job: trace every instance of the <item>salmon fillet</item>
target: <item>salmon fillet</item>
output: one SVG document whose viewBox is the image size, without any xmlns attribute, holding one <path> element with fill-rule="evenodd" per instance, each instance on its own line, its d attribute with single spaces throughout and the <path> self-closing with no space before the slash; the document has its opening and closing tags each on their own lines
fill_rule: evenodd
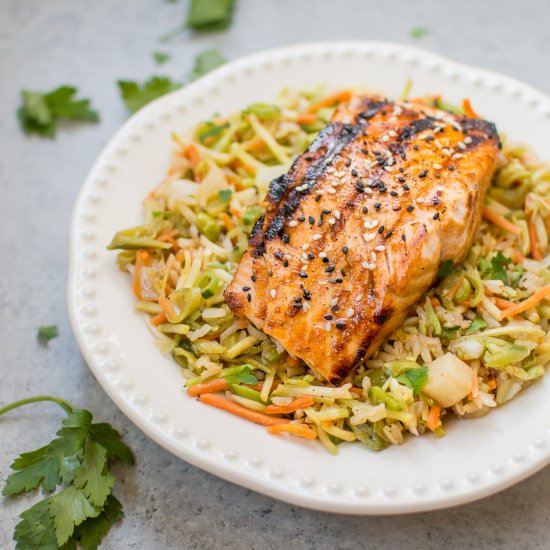
<svg viewBox="0 0 550 550">
<path fill-rule="evenodd" d="M 500 142 L 495 126 L 484 120 L 459 116 L 420 104 L 391 102 L 377 97 L 355 96 L 337 111 L 332 121 L 293 164 L 288 173 L 272 181 L 266 199 L 266 214 L 254 225 L 249 245 L 224 296 L 233 313 L 249 318 L 258 328 L 279 341 L 290 354 L 303 360 L 308 366 L 334 385 L 343 382 L 361 361 L 373 355 L 435 281 L 439 265 L 446 260 L 463 261 L 467 255 L 480 220 L 484 196 L 492 178 Z"/>
</svg>

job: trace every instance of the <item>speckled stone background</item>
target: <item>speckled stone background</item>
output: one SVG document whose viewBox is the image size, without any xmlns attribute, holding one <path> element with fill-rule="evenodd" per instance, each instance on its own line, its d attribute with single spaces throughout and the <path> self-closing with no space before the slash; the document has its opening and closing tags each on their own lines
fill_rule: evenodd
<svg viewBox="0 0 550 550">
<path fill-rule="evenodd" d="M 550 93 L 549 56 L 550 6 L 546 0 L 462 0 L 456 3 L 445 0 L 340 0 L 239 0 L 234 25 L 226 33 L 195 35 L 184 32 L 163 45 L 157 39 L 184 18 L 185 0 L 0 0 L 0 404 L 38 393 L 60 395 L 95 412 L 97 419 L 114 423 L 137 454 L 136 468 L 119 468 L 117 493 L 125 507 L 127 517 L 110 532 L 103 548 L 122 549 L 270 549 L 290 547 L 298 549 L 395 549 L 550 549 L 550 468 L 504 492 L 476 503 L 444 511 L 397 517 L 350 517 L 314 512 L 289 506 L 218 479 L 184 463 L 145 437 L 112 403 L 87 369 L 71 332 L 66 309 L 67 247 L 71 209 L 82 181 L 98 153 L 126 116 L 114 82 L 120 78 L 143 79 L 155 73 L 180 77 L 189 70 L 195 54 L 207 47 L 219 46 L 228 58 L 279 45 L 326 39 L 379 39 L 413 43 L 463 62 L 507 73 Z M 46 89 L 70 82 L 91 98 L 103 117 L 100 125 L 65 126 L 54 141 L 23 136 L 15 117 L 20 88 Z M 0 476 L 5 479 L 14 456 L 50 441 L 63 414 L 52 404 L 34 405 L 0 419 Z M 33 499 L 3 499 L 0 514 L 0 548 L 12 548 L 11 535 L 19 514 Z M 62 335 L 45 349 L 36 342 L 37 326 L 56 323 Z M 158 69 L 150 56 L 156 50 L 169 51 L 173 61 Z M 413 41 L 409 31 L 418 25 L 431 31 L 423 39 Z"/>
</svg>

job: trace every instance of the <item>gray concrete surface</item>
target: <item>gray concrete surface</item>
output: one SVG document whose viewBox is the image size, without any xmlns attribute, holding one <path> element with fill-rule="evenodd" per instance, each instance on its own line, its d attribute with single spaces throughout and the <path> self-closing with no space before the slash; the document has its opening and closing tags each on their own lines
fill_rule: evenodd
<svg viewBox="0 0 550 550">
<path fill-rule="evenodd" d="M 416 44 L 463 62 L 507 73 L 550 93 L 548 30 L 550 26 L 550 7 L 546 1 L 449 1 L 293 0 L 239 0 L 233 27 L 224 33 L 200 35 L 183 33 L 164 45 L 157 39 L 183 19 L 186 2 L 159 0 L 0 0 L 0 404 L 38 393 L 58 394 L 95 412 L 98 419 L 111 422 L 120 430 L 137 455 L 137 467 L 117 470 L 121 481 L 115 491 L 125 505 L 126 517 L 109 535 L 103 547 L 116 549 L 271 548 L 463 549 L 541 549 L 550 547 L 550 468 L 499 495 L 451 510 L 396 517 L 347 517 L 295 508 L 215 478 L 173 457 L 146 437 L 124 417 L 103 392 L 84 363 L 69 326 L 65 295 L 70 212 L 80 185 L 101 148 L 126 117 L 115 86 L 116 78 L 145 78 L 157 72 L 179 77 L 189 71 L 194 55 L 206 47 L 219 46 L 229 58 L 278 45 L 326 39 L 382 39 Z M 15 118 L 20 88 L 48 89 L 63 83 L 75 83 L 102 113 L 101 124 L 64 127 L 55 141 L 24 137 Z M 54 405 L 43 404 L 7 415 L 0 420 L 0 478 L 8 474 L 10 461 L 20 452 L 34 449 L 51 438 L 62 416 Z M 12 548 L 11 535 L 19 513 L 32 499 L 3 499 L 0 514 L 0 548 Z M 36 329 L 40 324 L 58 324 L 62 335 L 45 349 L 36 342 Z M 172 61 L 160 69 L 154 66 L 150 52 L 163 49 L 173 55 Z M 431 30 L 421 41 L 410 38 L 410 30 L 418 25 Z"/>
</svg>

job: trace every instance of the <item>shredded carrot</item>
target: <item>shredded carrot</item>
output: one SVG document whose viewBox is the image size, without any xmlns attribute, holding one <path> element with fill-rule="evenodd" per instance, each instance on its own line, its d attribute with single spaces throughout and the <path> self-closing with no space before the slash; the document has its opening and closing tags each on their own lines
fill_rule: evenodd
<svg viewBox="0 0 550 550">
<path fill-rule="evenodd" d="M 471 105 L 470 100 L 466 98 L 466 99 L 463 100 L 463 109 L 466 115 L 471 118 L 480 118 L 478 114 L 474 111 Z"/>
<path fill-rule="evenodd" d="M 268 405 L 264 411 L 268 414 L 289 414 L 295 412 L 299 409 L 312 406 L 314 402 L 313 397 L 309 396 L 303 396 L 297 398 L 287 405 Z"/>
<path fill-rule="evenodd" d="M 264 382 L 260 382 L 257 384 L 249 385 L 245 385 L 249 388 L 260 392 L 263 388 Z M 271 389 L 273 390 L 277 388 L 281 383 L 281 381 L 277 379 L 272 382 Z"/>
<path fill-rule="evenodd" d="M 543 255 L 539 243 L 534 221 L 534 214 L 532 213 L 528 218 L 528 228 L 529 232 L 530 244 L 531 255 L 535 260 L 539 261 L 543 259 Z"/>
<path fill-rule="evenodd" d="M 155 326 L 161 325 L 162 324 L 166 322 L 167 320 L 166 314 L 164 312 L 160 312 L 151 318 L 150 322 Z"/>
<path fill-rule="evenodd" d="M 148 265 L 150 258 L 150 254 L 145 250 L 139 250 L 136 254 L 136 262 L 134 272 L 133 288 L 133 292 L 137 299 L 141 299 L 141 289 L 140 272 L 143 265 Z"/>
<path fill-rule="evenodd" d="M 495 378 L 492 378 L 488 380 L 487 384 L 490 389 L 493 390 L 497 387 L 497 383 Z"/>
<path fill-rule="evenodd" d="M 315 431 L 311 428 L 305 425 L 301 424 L 280 424 L 276 425 L 267 427 L 267 431 L 272 434 L 289 433 L 296 436 L 312 440 L 316 439 L 317 435 Z"/>
<path fill-rule="evenodd" d="M 487 220 L 503 229 L 516 235 L 519 235 L 521 232 L 520 228 L 508 220 L 503 216 L 499 214 L 487 206 L 485 206 L 482 213 L 483 217 Z"/>
<path fill-rule="evenodd" d="M 264 140 L 260 138 L 258 138 L 248 142 L 244 148 L 248 151 L 256 151 L 264 149 L 266 146 Z"/>
<path fill-rule="evenodd" d="M 349 389 L 350 393 L 353 393 L 357 395 L 362 396 L 363 394 L 363 389 L 358 387 L 350 387 Z"/>
<path fill-rule="evenodd" d="M 174 310 L 172 303 L 166 298 L 162 296 L 160 296 L 158 300 L 159 305 L 162 307 L 163 311 L 166 315 L 173 314 L 175 313 Z"/>
<path fill-rule="evenodd" d="M 242 218 L 242 212 L 238 209 L 236 208 L 231 206 L 230 208 L 230 212 L 235 216 L 240 219 Z"/>
<path fill-rule="evenodd" d="M 513 316 L 526 311 L 536 306 L 540 302 L 550 295 L 550 284 L 543 287 L 536 292 L 530 297 L 525 300 L 510 307 L 501 312 L 501 319 L 508 317 Z"/>
<path fill-rule="evenodd" d="M 434 307 L 440 306 L 441 304 L 441 303 L 438 298 L 434 297 L 432 297 L 431 300 L 431 305 Z"/>
<path fill-rule="evenodd" d="M 512 258 L 513 263 L 520 263 L 524 261 L 525 260 L 525 256 L 518 250 L 514 250 L 511 255 L 511 260 Z"/>
<path fill-rule="evenodd" d="M 237 321 L 237 327 L 242 330 L 243 329 L 244 329 L 248 326 L 248 322 L 247 319 L 243 318 Z"/>
<path fill-rule="evenodd" d="M 292 367 L 294 367 L 298 366 L 300 362 L 298 358 L 295 358 L 291 356 L 289 356 L 287 360 L 288 365 Z"/>
<path fill-rule="evenodd" d="M 495 305 L 500 309 L 506 309 L 510 307 L 515 306 L 515 303 L 505 299 L 497 297 L 495 297 L 494 302 L 495 300 Z"/>
<path fill-rule="evenodd" d="M 433 431 L 441 424 L 440 416 L 441 412 L 441 406 L 437 405 L 433 405 L 430 409 L 428 416 L 427 422 L 426 424 L 429 429 Z"/>
<path fill-rule="evenodd" d="M 349 101 L 352 95 L 350 90 L 342 90 L 330 95 L 319 101 L 311 104 L 306 111 L 308 113 L 315 113 L 323 108 L 332 106 L 337 103 Z"/>
<path fill-rule="evenodd" d="M 202 383 L 192 386 L 187 389 L 187 393 L 191 396 L 195 397 L 207 393 L 212 393 L 220 391 L 225 391 L 228 387 L 226 380 L 222 378 L 223 379 L 217 379 Z"/>
<path fill-rule="evenodd" d="M 273 426 L 279 424 L 285 424 L 289 423 L 289 420 L 270 416 L 257 411 L 251 410 L 221 396 L 213 393 L 207 393 L 199 396 L 199 400 L 204 403 L 228 412 L 255 423 L 267 426 Z"/>
<path fill-rule="evenodd" d="M 235 225 L 233 221 L 229 215 L 225 212 L 223 212 L 220 214 L 225 227 L 229 231 L 235 227 Z"/>
<path fill-rule="evenodd" d="M 316 118 L 315 114 L 311 113 L 301 113 L 301 114 L 297 116 L 296 121 L 298 124 L 303 125 L 309 125 L 313 124 L 316 120 Z"/>
<path fill-rule="evenodd" d="M 476 368 L 477 369 L 472 369 L 472 387 L 471 391 L 469 395 L 469 399 L 476 399 L 479 395 L 479 388 L 478 373 L 478 369 Z"/>
<path fill-rule="evenodd" d="M 186 152 L 191 164 L 194 175 L 195 181 L 200 182 L 201 180 L 201 176 L 199 172 L 199 166 L 201 159 L 197 148 L 194 144 L 190 144 L 188 147 Z"/>
<path fill-rule="evenodd" d="M 172 230 L 166 232 L 157 237 L 157 240 L 170 242 L 174 240 L 173 237 L 177 236 L 180 230 L 176 229 L 172 229 Z"/>
</svg>

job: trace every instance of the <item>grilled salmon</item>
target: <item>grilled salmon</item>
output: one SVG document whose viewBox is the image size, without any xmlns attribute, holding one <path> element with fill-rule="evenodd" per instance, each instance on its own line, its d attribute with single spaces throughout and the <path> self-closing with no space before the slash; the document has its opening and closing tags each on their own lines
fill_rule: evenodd
<svg viewBox="0 0 550 550">
<path fill-rule="evenodd" d="M 361 361 L 373 355 L 391 332 L 402 323 L 412 308 L 434 282 L 440 263 L 449 260 L 460 263 L 467 255 L 480 219 L 484 197 L 492 177 L 500 142 L 495 126 L 485 120 L 460 116 L 420 104 L 392 102 L 378 97 L 356 96 L 337 110 L 332 121 L 293 164 L 289 172 L 272 181 L 266 198 L 267 210 L 253 228 L 248 247 L 224 296 L 233 313 L 249 318 L 259 329 L 281 342 L 285 349 L 334 385 L 343 382 Z"/>
</svg>

